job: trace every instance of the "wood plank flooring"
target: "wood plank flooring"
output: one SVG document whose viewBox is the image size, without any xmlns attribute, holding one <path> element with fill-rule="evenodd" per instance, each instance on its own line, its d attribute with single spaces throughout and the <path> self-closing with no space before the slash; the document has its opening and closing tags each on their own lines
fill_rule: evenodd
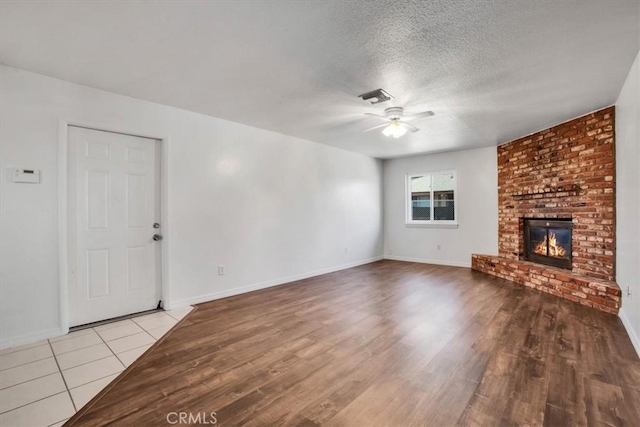
<svg viewBox="0 0 640 427">
<path fill-rule="evenodd" d="M 191 421 L 212 422 L 209 414 L 214 411 L 218 426 L 266 426 L 289 425 L 374 426 L 619 425 L 640 426 L 640 362 L 619 318 L 468 269 L 390 261 L 379 262 L 201 305 L 66 424 L 76 426 L 116 425 L 167 426 L 167 413 L 191 412 Z"/>
</svg>

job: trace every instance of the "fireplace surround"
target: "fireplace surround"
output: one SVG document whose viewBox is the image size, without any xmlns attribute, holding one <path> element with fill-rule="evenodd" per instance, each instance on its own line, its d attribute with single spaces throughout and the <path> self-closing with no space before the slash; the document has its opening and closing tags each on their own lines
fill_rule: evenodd
<svg viewBox="0 0 640 427">
<path fill-rule="evenodd" d="M 496 276 L 591 307 L 611 313 L 618 313 L 621 291 L 615 282 L 615 160 L 614 107 L 609 107 L 499 146 L 498 147 L 498 255 L 472 254 L 472 269 Z"/>
</svg>

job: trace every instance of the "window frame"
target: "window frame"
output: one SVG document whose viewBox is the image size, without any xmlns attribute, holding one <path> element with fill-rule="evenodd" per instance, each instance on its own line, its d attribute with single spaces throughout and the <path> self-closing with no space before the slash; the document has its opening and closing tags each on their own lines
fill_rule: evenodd
<svg viewBox="0 0 640 427">
<path fill-rule="evenodd" d="M 418 173 L 407 173 L 405 176 L 405 225 L 408 227 L 423 227 L 446 228 L 458 228 L 457 181 L 457 171 L 453 169 Z M 447 175 L 453 175 L 453 196 L 454 216 L 454 220 L 435 220 L 434 215 L 435 199 L 434 195 L 433 180 L 433 175 Z M 412 203 L 411 182 L 412 178 L 425 176 L 427 175 L 431 176 L 430 195 L 430 220 L 412 220 Z"/>
</svg>

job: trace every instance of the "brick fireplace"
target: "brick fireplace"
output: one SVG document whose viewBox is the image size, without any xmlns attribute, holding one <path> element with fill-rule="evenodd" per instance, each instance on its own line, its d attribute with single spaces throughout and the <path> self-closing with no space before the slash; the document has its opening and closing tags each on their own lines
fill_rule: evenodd
<svg viewBox="0 0 640 427">
<path fill-rule="evenodd" d="M 499 251 L 498 256 L 473 254 L 472 268 L 576 302 L 616 314 L 620 303 L 620 288 L 614 283 L 615 271 L 615 158 L 614 107 L 609 107 L 511 142 L 498 147 Z M 547 224 L 553 235 L 537 230 L 534 238 L 525 228 L 526 221 L 534 221 L 541 229 Z M 569 243 L 565 231 L 561 231 L 561 222 L 570 222 Z M 534 249 L 525 246 L 531 238 L 537 239 Z M 551 239 L 557 239 L 552 242 L 562 247 L 557 249 L 550 246 Z M 562 245 L 559 239 L 562 235 L 565 239 Z"/>
</svg>

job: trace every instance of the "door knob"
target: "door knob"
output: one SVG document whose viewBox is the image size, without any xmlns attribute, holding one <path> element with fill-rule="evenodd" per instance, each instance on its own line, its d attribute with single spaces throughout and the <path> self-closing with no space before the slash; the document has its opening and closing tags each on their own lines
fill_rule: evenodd
<svg viewBox="0 0 640 427">
<path fill-rule="evenodd" d="M 153 240 L 155 241 L 159 241 L 163 239 L 163 236 L 158 234 L 154 234 L 153 236 Z"/>
</svg>

